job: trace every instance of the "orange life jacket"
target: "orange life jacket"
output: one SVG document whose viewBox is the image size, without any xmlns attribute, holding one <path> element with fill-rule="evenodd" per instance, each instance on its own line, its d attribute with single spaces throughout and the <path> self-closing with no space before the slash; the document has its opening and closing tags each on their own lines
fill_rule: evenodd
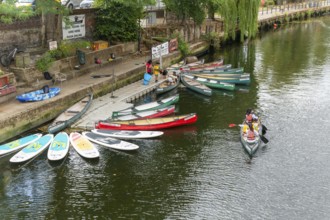
<svg viewBox="0 0 330 220">
<path fill-rule="evenodd" d="M 248 122 L 252 122 L 253 119 L 252 114 L 248 114 L 247 116 L 246 114 L 246 121 Z"/>
<path fill-rule="evenodd" d="M 254 140 L 255 138 L 255 136 L 254 131 L 249 130 L 247 134 L 247 139 L 250 140 Z"/>
</svg>

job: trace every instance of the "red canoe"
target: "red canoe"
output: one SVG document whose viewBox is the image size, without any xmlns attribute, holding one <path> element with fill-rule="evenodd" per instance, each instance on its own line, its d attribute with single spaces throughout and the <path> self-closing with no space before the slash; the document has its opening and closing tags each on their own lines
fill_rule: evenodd
<svg viewBox="0 0 330 220">
<path fill-rule="evenodd" d="M 141 119 L 125 121 L 116 121 L 108 122 L 102 121 L 98 122 L 95 126 L 96 129 L 100 129 L 121 130 L 157 130 L 169 128 L 186 125 L 195 123 L 197 121 L 197 117 L 196 113 L 192 113 L 190 114 L 177 116 L 158 118 L 145 119 Z"/>
</svg>

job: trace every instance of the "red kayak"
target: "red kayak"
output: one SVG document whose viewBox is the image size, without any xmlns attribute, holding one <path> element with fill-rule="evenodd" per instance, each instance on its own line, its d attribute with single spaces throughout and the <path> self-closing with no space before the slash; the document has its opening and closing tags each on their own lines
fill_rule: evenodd
<svg viewBox="0 0 330 220">
<path fill-rule="evenodd" d="M 156 118 L 146 119 L 142 119 L 123 121 L 116 121 L 108 122 L 102 121 L 98 122 L 95 126 L 96 129 L 100 129 L 121 130 L 157 130 L 169 128 L 186 125 L 195 123 L 197 121 L 197 117 L 196 113 L 191 113 L 191 114 L 176 116 L 168 117 Z"/>
</svg>

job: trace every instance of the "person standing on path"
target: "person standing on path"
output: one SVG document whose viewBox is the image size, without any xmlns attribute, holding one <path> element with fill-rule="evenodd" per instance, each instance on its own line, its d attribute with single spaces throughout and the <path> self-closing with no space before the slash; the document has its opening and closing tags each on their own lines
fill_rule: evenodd
<svg viewBox="0 0 330 220">
<path fill-rule="evenodd" d="M 152 60 L 151 59 L 147 61 L 146 66 L 146 73 L 150 74 L 151 76 L 153 71 Z"/>
<path fill-rule="evenodd" d="M 160 69 L 160 65 L 159 62 L 156 62 L 156 63 L 153 68 L 153 72 L 155 76 L 155 82 L 157 83 L 158 82 L 158 78 L 161 71 Z"/>
</svg>

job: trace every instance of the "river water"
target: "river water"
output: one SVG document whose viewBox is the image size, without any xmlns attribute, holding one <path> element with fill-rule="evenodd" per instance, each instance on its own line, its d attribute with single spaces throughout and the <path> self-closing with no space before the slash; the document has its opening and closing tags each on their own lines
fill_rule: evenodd
<svg viewBox="0 0 330 220">
<path fill-rule="evenodd" d="M 195 125 L 166 130 L 165 135 L 159 139 L 133 141 L 141 147 L 137 151 L 129 153 L 116 151 L 98 147 L 101 156 L 97 161 L 84 160 L 72 149 L 63 163 L 51 164 L 46 160 L 46 153 L 32 161 L 21 166 L 13 166 L 8 163 L 11 156 L 0 158 L 0 219 L 255 219 L 329 219 L 330 213 L 330 139 L 327 133 L 330 129 L 329 109 L 330 105 L 330 17 L 324 17 L 286 27 L 264 34 L 259 38 L 241 45 L 222 48 L 220 52 L 204 57 L 210 61 L 223 56 L 225 63 L 231 63 L 235 67 L 240 66 L 251 73 L 252 80 L 251 85 L 234 92 L 214 91 L 213 97 L 204 97 L 182 88 L 177 91 L 180 95 L 178 114 L 196 112 L 200 118 Z M 270 143 L 262 146 L 251 159 L 244 150 L 239 139 L 239 127 L 228 128 L 230 123 L 240 124 L 248 107 L 256 109 L 268 129 L 266 136 Z M 144 102 L 155 99 L 155 95 L 149 95 L 139 102 Z"/>
</svg>

